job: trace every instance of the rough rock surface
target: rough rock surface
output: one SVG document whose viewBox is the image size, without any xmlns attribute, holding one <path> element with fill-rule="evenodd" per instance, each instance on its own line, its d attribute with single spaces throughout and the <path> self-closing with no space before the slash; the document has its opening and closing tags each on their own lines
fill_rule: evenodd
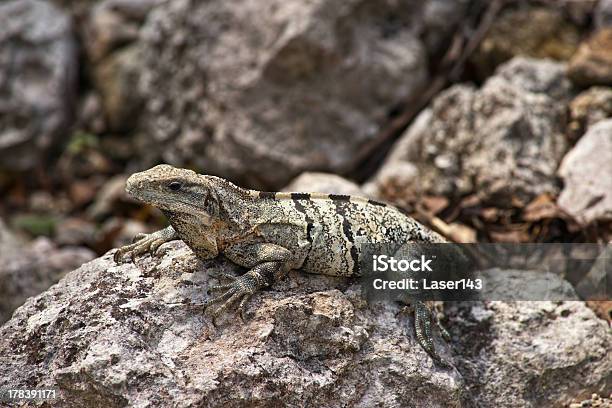
<svg viewBox="0 0 612 408">
<path fill-rule="evenodd" d="M 441 0 L 418 2 L 385 0 L 373 3 L 360 0 L 343 1 L 319 0 L 310 2 L 279 0 L 262 3 L 247 1 L 220 1 L 200 2 L 181 0 L 164 3 L 151 12 L 141 32 L 140 43 L 143 49 L 141 90 L 146 106 L 141 118 L 144 152 L 175 165 L 192 164 L 206 172 L 218 174 L 252 186 L 273 189 L 282 187 L 293 177 L 305 170 L 342 171 L 362 145 L 372 139 L 397 104 L 418 93 L 427 80 L 427 55 L 439 40 L 429 35 L 438 29 L 436 36 L 450 29 L 461 17 L 468 2 Z"/>
<path fill-rule="evenodd" d="M 200 306 L 206 300 L 209 284 L 219 283 L 212 275 L 237 272 L 236 268 L 222 260 L 200 262 L 183 243 L 175 242 L 167 245 L 163 258 L 141 257 L 132 263 L 115 266 L 110 253 L 80 267 L 44 293 L 28 300 L 0 330 L 0 387 L 59 387 L 61 397 L 56 406 L 98 407 L 271 406 L 307 406 L 341 407 L 470 406 L 475 400 L 483 406 L 546 406 L 577 398 L 581 393 L 604 392 L 608 386 L 612 357 L 605 352 L 612 338 L 607 326 L 580 302 L 496 302 L 461 304 L 449 308 L 449 327 L 455 334 L 452 358 L 450 345 L 436 342 L 444 357 L 453 360 L 460 370 L 435 368 L 427 354 L 419 348 L 409 327 L 413 321 L 394 305 L 377 304 L 365 305 L 357 281 L 294 272 L 284 281 L 255 296 L 248 306 L 246 324 L 230 315 L 218 320 L 216 329 Z"/>
<path fill-rule="evenodd" d="M 71 119 L 73 107 L 76 82 L 77 62 L 75 43 L 72 36 L 72 28 L 70 19 L 53 5 L 45 1 L 29 0 L 14 0 L 0 3 L 0 168 L 15 170 L 25 170 L 33 168 L 44 151 L 60 138 L 66 135 L 65 130 Z"/>
<path fill-rule="evenodd" d="M 601 28 L 605 27 L 612 26 L 612 0 L 599 0 L 594 13 L 594 20 L 596 28 Z"/>
<path fill-rule="evenodd" d="M 525 301 L 548 300 L 553 301 L 580 300 L 572 286 L 568 281 L 551 272 L 542 272 L 534 270 L 522 270 L 493 268 L 482 272 L 480 276 L 486 284 L 486 294 L 487 300 L 518 301 Z"/>
<path fill-rule="evenodd" d="M 290 182 L 283 190 L 293 192 L 318 192 L 332 194 L 339 194 L 364 196 L 365 194 L 357 184 L 334 174 L 310 172 L 305 172 Z"/>
<path fill-rule="evenodd" d="M 612 27 L 608 27 L 600 30 L 582 44 L 569 62 L 568 70 L 568 74 L 572 81 L 581 86 L 600 85 L 612 85 Z"/>
<path fill-rule="evenodd" d="M 596 86 L 590 88 L 576 96 L 570 104 L 570 121 L 568 129 L 573 139 L 577 140 L 584 132 L 588 128 L 592 125 L 601 120 L 612 117 L 612 88 Z"/>
<path fill-rule="evenodd" d="M 612 160 L 612 119 L 605 119 L 593 125 L 564 158 L 559 169 L 559 174 L 563 179 L 565 184 L 558 200 L 559 206 L 584 224 L 597 220 L 608 220 L 612 219 Z"/>
<path fill-rule="evenodd" d="M 612 334 L 606 322 L 596 317 L 593 311 L 580 301 L 526 301 L 512 302 L 491 301 L 477 304 L 459 304 L 447 311 L 453 315 L 448 326 L 452 332 L 463 340 L 457 344 L 456 355 L 463 355 L 463 359 L 457 357 L 458 366 L 463 375 L 471 381 L 466 381 L 473 405 L 481 407 L 550 407 L 565 406 L 575 399 L 585 398 L 594 393 L 609 395 L 612 390 L 612 355 L 610 349 Z"/>
<path fill-rule="evenodd" d="M 40 238 L 29 244 L 24 244 L 8 230 L 0 220 L 0 324 L 8 320 L 15 309 L 24 303 L 27 298 L 39 294 L 57 281 L 67 272 L 94 258 L 94 253 L 88 249 L 77 247 L 58 248 L 46 238 Z"/>
<path fill-rule="evenodd" d="M 565 114 L 571 86 L 564 75 L 565 65 L 547 60 L 537 60 L 518 57 L 499 67 L 496 73 L 479 90 L 467 85 L 455 85 L 437 96 L 429 109 L 423 111 L 399 141 L 376 176 L 365 188 L 368 193 L 384 197 L 396 195 L 411 196 L 426 194 L 451 196 L 476 193 L 485 201 L 506 205 L 511 199 L 527 202 L 542 193 L 556 193 L 558 188 L 555 178 L 557 167 L 567 148 L 567 142 L 564 135 Z"/>
<path fill-rule="evenodd" d="M 560 8 L 534 6 L 515 9 L 507 9 L 502 13 L 488 32 L 471 59 L 481 78 L 485 78 L 493 72 L 498 65 L 516 56 L 524 56 L 538 58 L 549 58 L 559 60 L 567 60 L 572 56 L 579 44 L 579 35 L 577 27 L 567 20 Z"/>
<path fill-rule="evenodd" d="M 232 267 L 223 261 L 212 261 L 202 265 L 182 243 L 174 242 L 163 259 L 139 258 L 135 264 L 115 265 L 110 254 L 82 266 L 40 296 L 30 299 L 0 330 L 0 387 L 58 385 L 62 405 L 83 407 L 243 406 L 371 406 L 379 403 L 391 407 L 418 406 L 460 406 L 461 379 L 457 371 L 436 368 L 426 353 L 418 347 L 410 329 L 411 319 L 400 313 L 398 307 L 381 305 L 366 307 L 358 286 L 341 279 L 292 273 L 286 281 L 256 296 L 250 303 L 246 325 L 231 315 L 219 320 L 216 330 L 200 306 L 205 299 L 210 275 L 221 272 L 231 273 Z M 439 342 L 438 348 L 448 358 L 448 347 Z"/>
</svg>

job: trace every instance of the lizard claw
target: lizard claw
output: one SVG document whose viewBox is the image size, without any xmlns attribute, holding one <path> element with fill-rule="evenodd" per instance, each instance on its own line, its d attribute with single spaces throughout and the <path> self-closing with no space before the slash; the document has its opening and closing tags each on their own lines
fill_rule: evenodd
<svg viewBox="0 0 612 408">
<path fill-rule="evenodd" d="M 118 264 L 122 263 L 125 256 L 129 256 L 132 260 L 137 256 L 142 255 L 148 252 L 152 255 L 158 256 L 162 253 L 158 250 L 162 244 L 176 239 L 174 231 L 168 228 L 149 234 L 137 234 L 134 239 L 136 241 L 131 244 L 126 245 L 118 249 L 113 256 L 115 262 Z"/>
<path fill-rule="evenodd" d="M 136 242 L 122 247 L 117 250 L 114 255 L 114 261 L 119 264 L 123 262 L 124 257 L 127 255 L 133 261 L 136 256 L 142 255 L 148 252 L 154 253 L 152 246 L 156 241 L 156 239 L 146 237 Z"/>
<path fill-rule="evenodd" d="M 162 251 L 158 251 L 162 244 L 164 244 L 166 241 L 162 239 L 157 239 L 155 240 L 149 244 L 149 253 L 153 256 L 158 256 L 162 254 Z"/>
<path fill-rule="evenodd" d="M 245 307 L 248 301 L 258 289 L 258 280 L 251 271 L 237 278 L 230 275 L 221 275 L 232 280 L 230 284 L 211 286 L 209 290 L 225 290 L 225 292 L 217 296 L 210 299 L 204 303 L 204 310 L 217 303 L 222 303 L 219 307 L 212 311 L 213 324 L 215 324 L 215 319 L 228 309 L 239 300 L 241 300 L 237 309 L 242 320 L 245 321 Z"/>
<path fill-rule="evenodd" d="M 251 296 L 247 296 L 243 297 L 238 307 L 239 316 L 244 324 L 246 321 L 246 310 L 245 308 L 247 303 Z"/>
<path fill-rule="evenodd" d="M 210 276 L 218 280 L 225 279 L 231 282 L 235 281 L 237 278 L 237 277 L 228 273 L 210 273 L 209 277 Z"/>
<path fill-rule="evenodd" d="M 209 290 L 213 291 L 222 290 L 228 290 L 232 288 L 234 288 L 233 287 L 232 283 L 228 283 L 228 284 L 215 285 L 209 286 Z M 231 282 L 237 281 L 235 280 L 238 278 L 234 276 L 226 273 L 222 273 L 213 276 L 220 281 L 222 278 L 230 281 Z"/>
</svg>

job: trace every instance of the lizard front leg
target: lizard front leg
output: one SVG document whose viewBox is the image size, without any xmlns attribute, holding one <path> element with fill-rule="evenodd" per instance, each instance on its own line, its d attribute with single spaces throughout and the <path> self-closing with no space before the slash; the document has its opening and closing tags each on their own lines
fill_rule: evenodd
<svg viewBox="0 0 612 408">
<path fill-rule="evenodd" d="M 139 234 L 134 237 L 134 242 L 131 244 L 123 246 L 116 251 L 114 255 L 114 261 L 117 263 L 121 263 L 125 255 L 129 255 L 132 259 L 136 256 L 141 255 L 147 252 L 154 254 L 162 244 L 171 241 L 180 239 L 177 233 L 172 226 L 168 226 L 168 227 L 150 234 Z"/>
<path fill-rule="evenodd" d="M 204 304 L 205 309 L 214 304 L 223 302 L 212 314 L 215 319 L 240 299 L 238 310 L 243 321 L 245 306 L 252 295 L 262 288 L 267 287 L 285 275 L 289 268 L 289 262 L 292 255 L 289 250 L 279 245 L 266 243 L 254 243 L 256 244 L 236 245 L 227 249 L 224 253 L 226 257 L 237 264 L 251 268 L 248 272 L 238 278 L 234 278 L 230 284 L 211 287 L 212 290 L 226 290 L 220 295 L 212 298 Z"/>
</svg>

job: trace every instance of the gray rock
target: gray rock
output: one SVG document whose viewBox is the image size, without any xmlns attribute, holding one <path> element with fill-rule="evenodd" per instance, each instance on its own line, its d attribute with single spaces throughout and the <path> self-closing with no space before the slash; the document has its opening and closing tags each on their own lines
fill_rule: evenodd
<svg viewBox="0 0 612 408">
<path fill-rule="evenodd" d="M 495 73 L 495 77 L 502 79 L 515 87 L 531 93 L 543 94 L 554 99 L 559 99 L 563 102 L 567 102 L 568 97 L 572 96 L 572 86 L 569 80 L 566 76 L 566 65 L 547 59 L 535 59 L 518 57 L 520 58 L 515 58 L 500 66 Z"/>
<path fill-rule="evenodd" d="M 161 159 L 175 165 L 193 164 L 204 171 L 234 179 L 248 185 L 266 188 L 279 188 L 304 170 L 343 171 L 360 147 L 373 139 L 393 108 L 403 101 L 419 92 L 428 78 L 426 61 L 429 50 L 420 39 L 426 37 L 432 48 L 440 40 L 429 35 L 443 21 L 447 31 L 462 17 L 467 3 L 441 0 L 418 2 L 381 0 L 376 2 L 319 0 L 313 2 L 277 0 L 263 4 L 245 1 L 223 1 L 199 2 L 182 0 L 164 3 L 151 12 L 141 32 L 142 58 L 141 89 L 146 105 L 142 118 L 142 144 L 151 161 Z M 435 16 L 447 16 L 453 17 L 436 21 Z"/>
<path fill-rule="evenodd" d="M 359 287 L 339 278 L 292 273 L 288 279 L 257 295 L 249 304 L 246 325 L 230 315 L 219 320 L 216 329 L 200 306 L 207 297 L 210 275 L 221 272 L 234 273 L 236 269 L 220 260 L 200 263 L 182 243 L 174 242 L 162 259 L 139 258 L 135 264 L 115 265 L 110 254 L 81 266 L 40 296 L 28 300 L 0 330 L 0 388 L 57 386 L 61 392 L 57 405 L 86 407 L 203 406 L 345 406 L 368 407 L 379 404 L 390 407 L 423 406 L 460 407 L 462 381 L 457 371 L 438 368 L 418 345 L 409 327 L 412 322 L 394 306 L 376 305 L 367 307 L 361 297 Z M 440 342 L 438 347 L 448 359 L 449 347 Z"/>
<path fill-rule="evenodd" d="M 594 23 L 597 28 L 601 28 L 605 27 L 612 26 L 612 0 L 599 0 L 595 9 L 594 16 Z"/>
<path fill-rule="evenodd" d="M 472 405 L 480 407 L 547 407 L 566 406 L 575 399 L 585 398 L 596 392 L 606 396 L 612 387 L 612 355 L 609 351 L 612 337 L 606 321 L 599 319 L 582 301 L 521 301 L 513 302 L 489 301 L 482 303 L 466 303 L 457 305 L 448 327 L 463 340 L 457 343 L 457 355 L 463 355 L 464 359 L 456 358 L 460 370 L 469 386 Z"/>
<path fill-rule="evenodd" d="M 486 284 L 486 292 L 487 300 L 520 301 L 537 301 L 541 300 L 552 301 L 579 300 L 571 284 L 554 273 L 534 270 L 504 270 L 497 268 L 482 271 L 479 276 Z"/>
<path fill-rule="evenodd" d="M 72 118 L 76 82 L 77 62 L 75 43 L 72 34 L 71 19 L 48 2 L 33 0 L 14 0 L 0 3 L 0 166 L 6 169 L 22 171 L 33 168 L 46 150 L 67 134 L 66 129 Z"/>
<path fill-rule="evenodd" d="M 447 309 L 453 334 L 454 361 L 460 371 L 437 368 L 417 344 L 409 328 L 412 322 L 396 305 L 365 304 L 358 284 L 338 278 L 292 272 L 288 278 L 254 297 L 247 308 L 248 318 L 244 325 L 232 315 L 222 317 L 215 328 L 201 307 L 210 286 L 218 284 L 217 274 L 238 272 L 236 267 L 222 260 L 200 262 L 183 243 L 173 242 L 161 258 L 141 257 L 133 264 L 115 265 L 111 253 L 81 266 L 44 293 L 27 301 L 0 330 L 0 388 L 59 387 L 57 406 L 104 407 L 135 406 L 320 406 L 331 407 L 410 406 L 447 407 L 472 406 L 554 406 L 595 391 L 603 394 L 609 383 L 612 358 L 607 351 L 612 337 L 605 323 L 581 302 L 484 302 L 452 305 Z M 449 359 L 450 347 L 438 340 L 437 348 Z M 522 280 L 509 281 L 509 287 L 521 288 Z M 554 287 L 566 290 L 561 282 Z"/>
<path fill-rule="evenodd" d="M 24 303 L 27 298 L 40 293 L 56 282 L 67 272 L 94 258 L 94 253 L 86 248 L 78 247 L 59 248 L 46 238 L 39 238 L 30 244 L 25 244 L 8 231 L 0 220 L 0 324 L 8 320 L 15 309 Z"/>
<path fill-rule="evenodd" d="M 394 148 L 378 173 L 365 188 L 369 193 L 384 196 L 393 190 L 409 197 L 424 194 L 451 196 L 477 193 L 483 201 L 505 206 L 512 200 L 526 203 L 541 193 L 556 193 L 558 189 L 554 174 L 568 145 L 563 134 L 570 84 L 564 76 L 564 65 L 547 60 L 516 58 L 499 67 L 496 76 L 490 77 L 480 90 L 467 85 L 455 85 L 437 96 L 430 107 L 419 115 Z"/>
<path fill-rule="evenodd" d="M 306 172 L 297 177 L 288 185 L 283 189 L 284 191 L 297 192 L 318 192 L 332 194 L 354 195 L 365 196 L 365 194 L 357 184 L 351 181 L 334 174 L 310 172 Z"/>
<path fill-rule="evenodd" d="M 612 119 L 605 119 L 592 126 L 564 158 L 559 169 L 559 175 L 563 178 L 565 185 L 558 199 L 558 205 L 582 223 L 587 224 L 596 220 L 608 220 L 612 219 L 612 160 Z"/>
</svg>

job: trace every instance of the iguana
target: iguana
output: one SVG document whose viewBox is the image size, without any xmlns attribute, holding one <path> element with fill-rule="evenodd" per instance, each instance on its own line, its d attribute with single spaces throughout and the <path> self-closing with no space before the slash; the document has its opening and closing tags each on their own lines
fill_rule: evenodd
<svg viewBox="0 0 612 408">
<path fill-rule="evenodd" d="M 128 194 L 161 210 L 169 220 L 170 226 L 154 233 L 137 235 L 134 243 L 118 249 L 114 255 L 115 262 L 120 263 L 126 255 L 136 256 L 148 252 L 155 253 L 163 243 L 174 240 L 183 240 L 200 259 L 211 259 L 221 254 L 234 263 L 250 269 L 240 277 L 230 277 L 231 283 L 210 288 L 225 291 L 205 303 L 204 308 L 221 303 L 212 314 L 215 318 L 239 301 L 238 309 L 244 320 L 244 307 L 253 294 L 281 279 L 293 268 L 309 273 L 350 277 L 359 276 L 359 242 L 383 243 L 388 242 L 445 242 L 443 238 L 393 207 L 367 198 L 336 194 L 264 192 L 240 188 L 224 179 L 166 165 L 158 165 L 148 170 L 131 175 L 125 184 Z M 436 323 L 445 339 L 449 337 L 429 308 L 421 301 L 413 302 L 416 338 L 425 351 L 439 364 L 447 365 L 433 347 L 432 323 Z"/>
</svg>

